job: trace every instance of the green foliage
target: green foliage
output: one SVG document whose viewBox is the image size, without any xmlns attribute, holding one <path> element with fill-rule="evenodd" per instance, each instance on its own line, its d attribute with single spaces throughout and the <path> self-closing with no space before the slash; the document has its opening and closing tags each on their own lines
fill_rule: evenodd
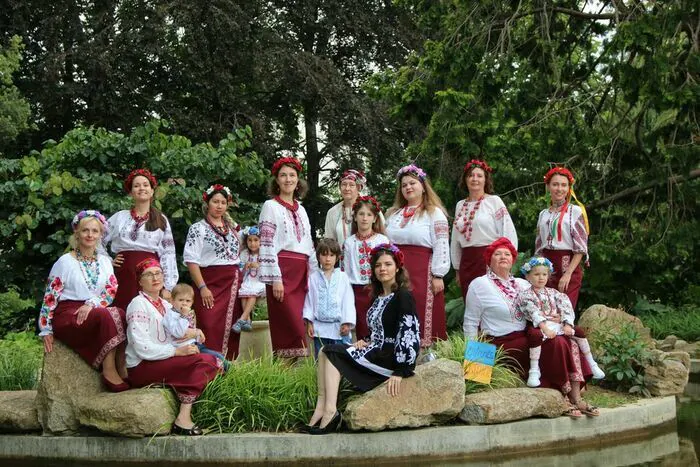
<svg viewBox="0 0 700 467">
<path fill-rule="evenodd" d="M 644 367 L 651 359 L 646 343 L 642 340 L 638 331 L 629 323 L 614 332 L 597 332 L 589 337 L 601 354 L 596 356 L 598 364 L 604 369 L 606 376 L 601 385 L 610 387 L 617 391 L 622 392 L 638 393 L 649 397 L 648 390 L 644 387 L 643 374 Z"/>
<path fill-rule="evenodd" d="M 29 128 L 30 105 L 21 95 L 20 92 L 13 83 L 12 76 L 20 67 L 21 53 L 23 48 L 20 37 L 14 36 L 10 38 L 8 47 L 3 47 L 0 41 L 0 154 L 2 154 L 4 145 L 12 141 L 22 132 Z"/>
<path fill-rule="evenodd" d="M 35 304 L 33 300 L 22 298 L 17 289 L 13 287 L 6 292 L 0 293 L 0 339 L 8 332 L 12 330 L 28 330 L 32 325 L 32 320 L 27 318 L 29 308 Z"/>
<path fill-rule="evenodd" d="M 222 433 L 233 433 L 257 431 L 291 431 L 298 425 L 306 422 L 311 415 L 316 401 L 316 366 L 312 359 L 305 359 L 298 364 L 292 366 L 277 359 L 267 358 L 245 362 L 237 363 L 224 375 L 218 377 L 209 384 L 194 406 L 194 419 L 197 424 L 207 429 Z"/>
<path fill-rule="evenodd" d="M 0 391 L 22 390 L 35 389 L 37 384 L 43 356 L 43 346 L 41 341 L 34 336 L 33 332 L 9 333 L 0 342 Z"/>
<path fill-rule="evenodd" d="M 657 303 L 651 303 L 644 299 L 640 298 L 632 309 L 631 312 L 642 320 L 645 326 L 651 330 L 652 337 L 659 339 L 663 339 L 667 336 L 672 335 L 689 342 L 700 340 L 700 309 L 699 305 L 688 303 L 675 308 Z"/>
<path fill-rule="evenodd" d="M 469 380 L 465 380 L 465 388 L 466 394 L 480 392 L 492 389 L 519 387 L 523 385 L 523 381 L 516 372 L 511 369 L 518 365 L 516 361 L 505 353 L 502 348 L 498 348 L 492 374 L 491 384 L 487 385 Z M 444 358 L 456 361 L 463 365 L 467 340 L 461 332 L 455 332 L 450 334 L 447 340 L 439 341 L 435 344 L 435 353 L 438 358 Z M 476 341 L 484 342 L 483 338 L 479 337 Z"/>
</svg>

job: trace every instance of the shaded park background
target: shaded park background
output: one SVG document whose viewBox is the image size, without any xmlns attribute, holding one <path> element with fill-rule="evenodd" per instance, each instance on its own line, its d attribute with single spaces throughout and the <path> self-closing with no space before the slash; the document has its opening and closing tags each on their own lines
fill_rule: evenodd
<svg viewBox="0 0 700 467">
<path fill-rule="evenodd" d="M 200 191 L 213 182 L 224 182 L 239 195 L 234 217 L 244 224 L 255 221 L 272 160 L 283 150 L 304 157 L 312 195 L 305 202 L 315 228 L 321 228 L 325 212 L 337 198 L 337 173 L 348 166 L 364 168 L 372 191 L 388 207 L 393 196 L 395 170 L 411 160 L 425 168 L 450 212 L 462 194 L 456 186 L 465 161 L 484 156 L 495 169 L 495 187 L 513 215 L 523 255 L 532 254 L 538 212 L 548 204 L 541 177 L 553 164 L 565 164 L 577 174 L 576 193 L 589 208 L 591 267 L 586 270 L 581 297 L 582 307 L 595 303 L 622 305 L 634 313 L 690 329 L 690 337 L 700 338 L 698 187 L 700 171 L 700 4 L 687 0 L 661 2 L 605 1 L 354 1 L 221 0 L 206 2 L 124 0 L 93 2 L 0 0 L 0 280 L 0 333 L 31 327 L 48 269 L 66 246 L 70 218 L 79 209 L 96 208 L 110 214 L 130 204 L 121 191 L 121 178 L 135 166 L 150 166 L 162 182 L 156 199 L 171 220 L 180 252 L 187 227 L 200 216 Z"/>
</svg>

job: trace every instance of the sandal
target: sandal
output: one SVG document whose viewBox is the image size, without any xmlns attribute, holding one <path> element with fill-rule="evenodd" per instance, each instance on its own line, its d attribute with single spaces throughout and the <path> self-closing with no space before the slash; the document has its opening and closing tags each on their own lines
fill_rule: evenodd
<svg viewBox="0 0 700 467">
<path fill-rule="evenodd" d="M 584 416 L 582 412 L 576 407 L 572 405 L 569 405 L 567 409 L 563 414 L 564 415 L 574 419 L 578 419 L 583 417 Z"/>
<path fill-rule="evenodd" d="M 200 436 L 204 433 L 201 428 L 195 424 L 191 428 L 187 429 L 180 426 L 173 422 L 170 435 Z"/>
<path fill-rule="evenodd" d="M 576 404 L 576 408 L 582 413 L 589 417 L 595 417 L 600 415 L 598 407 L 592 405 L 581 398 Z"/>
</svg>

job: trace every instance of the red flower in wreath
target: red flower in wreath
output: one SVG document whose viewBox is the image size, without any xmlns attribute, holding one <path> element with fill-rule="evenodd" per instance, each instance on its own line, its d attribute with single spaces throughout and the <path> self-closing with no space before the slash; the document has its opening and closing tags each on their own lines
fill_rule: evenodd
<svg viewBox="0 0 700 467">
<path fill-rule="evenodd" d="M 223 185 L 219 184 L 213 184 L 208 189 L 203 192 L 202 197 L 203 200 L 206 204 L 214 194 L 219 193 L 223 194 L 227 199 L 228 202 L 232 202 L 233 198 L 231 190 L 227 187 Z"/>
<path fill-rule="evenodd" d="M 156 190 L 157 184 L 157 180 L 148 169 L 136 169 L 131 172 L 127 177 L 124 183 L 124 188 L 126 193 L 131 193 L 133 181 L 136 176 L 142 176 L 148 179 L 152 189 Z"/>
<path fill-rule="evenodd" d="M 359 196 L 353 205 L 352 208 L 353 213 L 360 209 L 360 208 L 363 203 L 369 203 L 373 206 L 373 210 L 375 214 L 379 214 L 381 212 L 381 208 L 380 204 L 374 197 L 370 196 Z"/>
<path fill-rule="evenodd" d="M 472 159 L 465 165 L 464 169 L 464 173 L 465 173 L 470 169 L 473 167 L 477 167 L 480 168 L 486 172 L 493 172 L 493 169 L 484 161 L 480 160 Z"/>
<path fill-rule="evenodd" d="M 303 171 L 302 166 L 299 160 L 293 157 L 284 157 L 276 160 L 274 163 L 271 171 L 273 176 L 277 176 L 277 174 L 281 168 L 286 165 L 293 167 L 297 172 L 297 173 L 301 173 Z"/>
<path fill-rule="evenodd" d="M 554 167 L 545 174 L 544 179 L 544 184 L 548 184 L 551 178 L 555 175 L 560 175 L 565 176 L 568 180 L 570 185 L 574 185 L 575 179 L 571 171 L 564 167 Z"/>
</svg>

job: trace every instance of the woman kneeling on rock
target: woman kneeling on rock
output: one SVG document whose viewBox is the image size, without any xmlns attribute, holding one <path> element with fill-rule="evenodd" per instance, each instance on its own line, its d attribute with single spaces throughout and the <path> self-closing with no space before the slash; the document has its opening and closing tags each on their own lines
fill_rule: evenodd
<svg viewBox="0 0 700 467">
<path fill-rule="evenodd" d="M 337 431 L 343 420 L 337 409 L 337 400 L 341 375 L 360 391 L 367 392 L 387 380 L 387 392 L 393 397 L 399 394 L 402 378 L 412 376 L 420 346 L 419 327 L 414 299 L 408 289 L 409 280 L 404 267 L 403 253 L 393 244 L 381 244 L 372 249 L 370 263 L 372 269 L 371 284 L 374 301 L 367 313 L 367 320 L 370 332 L 370 339 L 357 341 L 353 346 L 342 344 L 325 345 L 321 350 L 318 361 L 318 396 L 315 410 L 309 424 L 303 428 L 311 434 L 324 434 Z"/>
<path fill-rule="evenodd" d="M 159 296 L 164 284 L 163 270 L 157 259 L 149 258 L 139 263 L 136 268 L 137 275 L 141 291 L 130 303 L 126 313 L 128 344 L 126 350 L 126 361 L 131 384 L 135 387 L 142 387 L 151 384 L 163 384 L 173 387 L 181 403 L 179 412 L 172 427 L 172 434 L 199 435 L 203 432 L 191 419 L 192 404 L 208 384 L 222 368 L 222 362 L 212 355 L 200 353 L 195 344 L 176 347 L 171 336 L 164 330 L 163 319 L 172 306 Z M 195 338 L 202 331 L 195 329 L 189 329 L 183 339 Z"/>
</svg>

